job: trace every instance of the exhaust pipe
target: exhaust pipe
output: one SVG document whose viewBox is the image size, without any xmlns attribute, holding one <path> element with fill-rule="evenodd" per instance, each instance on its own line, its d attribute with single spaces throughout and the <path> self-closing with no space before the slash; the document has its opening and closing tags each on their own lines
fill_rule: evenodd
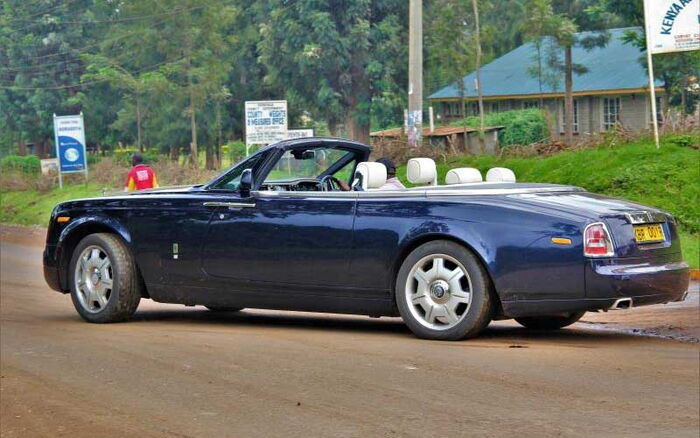
<svg viewBox="0 0 700 438">
<path fill-rule="evenodd" d="M 633 306 L 632 298 L 622 298 L 615 300 L 615 301 L 609 309 L 612 310 L 622 310 L 632 308 Z"/>
</svg>

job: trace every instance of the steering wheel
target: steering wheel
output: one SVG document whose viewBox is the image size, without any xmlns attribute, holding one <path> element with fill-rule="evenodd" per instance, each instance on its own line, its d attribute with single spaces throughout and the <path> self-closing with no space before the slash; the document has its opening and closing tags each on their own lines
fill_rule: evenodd
<svg viewBox="0 0 700 438">
<path fill-rule="evenodd" d="M 322 191 L 341 191 L 342 189 L 338 180 L 332 175 L 324 175 L 319 181 L 319 186 Z"/>
</svg>

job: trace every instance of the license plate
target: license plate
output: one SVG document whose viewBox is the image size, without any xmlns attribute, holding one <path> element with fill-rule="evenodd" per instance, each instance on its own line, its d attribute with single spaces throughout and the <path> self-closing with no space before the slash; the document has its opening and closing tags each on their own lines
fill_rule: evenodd
<svg viewBox="0 0 700 438">
<path fill-rule="evenodd" d="M 634 226 L 635 239 L 637 243 L 643 243 L 660 242 L 665 240 L 664 232 L 661 224 L 652 224 L 648 225 L 638 225 Z"/>
</svg>

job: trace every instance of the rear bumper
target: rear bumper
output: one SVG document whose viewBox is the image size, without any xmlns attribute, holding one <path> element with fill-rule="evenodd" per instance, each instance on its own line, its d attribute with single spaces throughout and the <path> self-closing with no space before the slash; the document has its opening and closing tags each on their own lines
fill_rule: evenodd
<svg viewBox="0 0 700 438">
<path fill-rule="evenodd" d="M 639 258 L 617 259 L 597 259 L 587 261 L 585 268 L 586 298 L 568 299 L 564 296 L 560 299 L 510 301 L 502 303 L 505 316 L 512 317 L 547 315 L 560 313 L 609 309 L 619 298 L 631 298 L 633 307 L 671 302 L 683 299 L 689 286 L 690 272 L 688 264 L 680 260 L 680 254 L 672 254 L 651 260 Z"/>
</svg>

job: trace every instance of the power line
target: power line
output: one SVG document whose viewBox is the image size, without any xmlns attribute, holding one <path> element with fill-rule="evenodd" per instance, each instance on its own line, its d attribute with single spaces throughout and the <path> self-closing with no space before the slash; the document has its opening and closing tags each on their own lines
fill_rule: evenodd
<svg viewBox="0 0 700 438">
<path fill-rule="evenodd" d="M 184 12 L 188 12 L 204 8 L 204 6 L 193 6 L 195 7 L 179 9 L 166 12 L 147 15 L 128 17 L 115 19 L 95 20 L 64 21 L 51 22 L 28 20 L 22 20 L 18 19 L 19 22 L 26 22 L 31 24 L 62 25 L 71 24 L 69 25 L 89 24 L 115 23 L 137 21 L 162 16 L 177 15 Z"/>
<path fill-rule="evenodd" d="M 4 89 L 20 91 L 52 90 L 56 90 L 74 88 L 111 81 L 113 79 L 102 79 L 74 84 L 57 86 L 43 87 L 25 87 L 0 85 L 0 89 Z M 136 74 L 154 71 L 149 69 L 151 69 L 165 65 L 175 64 L 186 58 L 183 57 L 173 61 L 166 61 L 147 66 L 134 72 Z"/>
</svg>

